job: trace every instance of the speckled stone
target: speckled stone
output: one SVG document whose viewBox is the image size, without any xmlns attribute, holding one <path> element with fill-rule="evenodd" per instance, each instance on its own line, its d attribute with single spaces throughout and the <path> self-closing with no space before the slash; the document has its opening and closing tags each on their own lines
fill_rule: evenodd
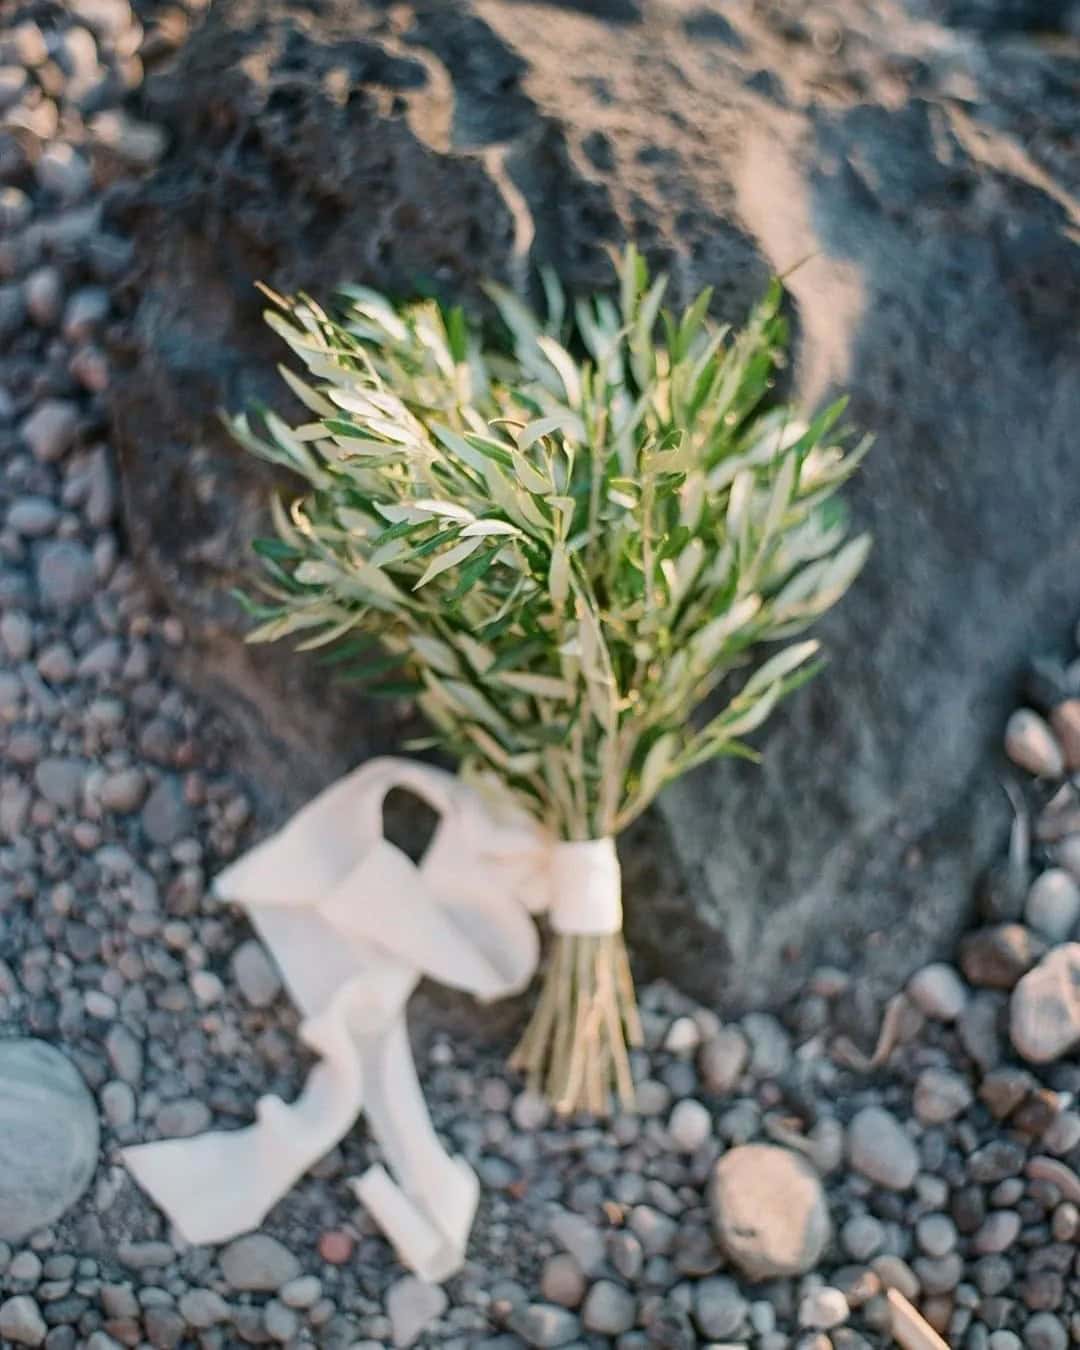
<svg viewBox="0 0 1080 1350">
<path fill-rule="evenodd" d="M 99 1126 L 96 1104 L 78 1071 L 67 1057 L 47 1043 L 34 1039 L 0 1041 L 0 1238 L 17 1241 L 54 1222 L 72 1206 L 89 1184 L 98 1161 Z"/>
</svg>

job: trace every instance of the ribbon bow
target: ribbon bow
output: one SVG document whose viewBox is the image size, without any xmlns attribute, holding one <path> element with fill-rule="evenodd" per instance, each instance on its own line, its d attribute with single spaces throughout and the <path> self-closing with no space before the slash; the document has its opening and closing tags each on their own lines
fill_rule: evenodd
<svg viewBox="0 0 1080 1350">
<path fill-rule="evenodd" d="M 189 1242 L 221 1242 L 253 1229 L 297 1180 L 344 1136 L 362 1110 L 390 1168 L 374 1165 L 349 1183 L 409 1267 L 427 1281 L 443 1281 L 461 1267 L 478 1199 L 478 1180 L 465 1160 L 449 1156 L 435 1134 L 418 1081 L 407 1034 L 404 1007 L 424 975 L 488 1002 L 523 990 L 535 970 L 540 942 L 531 915 L 545 910 L 557 932 L 611 933 L 622 924 L 618 864 L 612 839 L 570 843 L 555 841 L 519 811 L 495 812 L 484 798 L 444 771 L 403 759 L 374 760 L 325 790 L 273 835 L 220 874 L 214 888 L 223 899 L 242 904 L 276 961 L 292 997 L 304 1015 L 299 1036 L 321 1058 L 292 1106 L 271 1095 L 259 1100 L 253 1126 L 124 1149 L 126 1166 Z M 418 867 L 382 834 L 382 802 L 392 788 L 408 788 L 438 811 L 440 822 Z"/>
</svg>

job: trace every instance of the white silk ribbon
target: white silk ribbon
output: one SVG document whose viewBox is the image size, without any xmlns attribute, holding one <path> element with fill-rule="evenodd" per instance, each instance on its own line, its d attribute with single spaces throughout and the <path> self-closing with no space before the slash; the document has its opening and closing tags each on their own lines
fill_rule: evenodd
<svg viewBox="0 0 1080 1350">
<path fill-rule="evenodd" d="M 478 1199 L 478 1179 L 465 1161 L 448 1155 L 433 1129 L 416 1074 L 405 1022 L 405 1004 L 423 976 L 489 1001 L 523 990 L 536 969 L 539 943 L 531 915 L 548 910 L 553 928 L 566 933 L 612 933 L 621 927 L 620 880 L 613 840 L 556 842 L 523 813 L 500 809 L 449 773 L 411 761 L 384 757 L 370 762 L 322 792 L 283 827 L 216 877 L 217 894 L 244 907 L 281 971 L 285 984 L 304 1017 L 299 1036 L 320 1057 L 299 1098 L 289 1106 L 273 1095 L 259 1099 L 254 1125 L 127 1148 L 121 1156 L 135 1178 L 191 1243 L 220 1243 L 253 1229 L 298 1179 L 345 1135 L 362 1110 L 389 1166 L 375 1165 L 349 1183 L 409 1267 L 428 1281 L 443 1281 L 461 1267 Z M 406 788 L 436 808 L 440 821 L 419 866 L 382 835 L 383 801 L 392 788 Z"/>
</svg>

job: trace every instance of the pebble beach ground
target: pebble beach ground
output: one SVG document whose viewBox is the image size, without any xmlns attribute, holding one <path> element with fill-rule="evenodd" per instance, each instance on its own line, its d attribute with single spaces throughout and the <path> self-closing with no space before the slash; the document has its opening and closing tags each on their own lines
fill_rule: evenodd
<svg viewBox="0 0 1080 1350">
<path fill-rule="evenodd" d="M 123 111 L 147 64 L 181 40 L 194 14 L 164 6 L 141 24 L 125 0 L 17 6 L 0 37 L 0 1343 L 54 1350 L 259 1345 L 362 1347 L 425 1345 L 467 1350 L 591 1346 L 635 1350 L 732 1345 L 823 1350 L 892 1344 L 887 1290 L 899 1289 L 951 1345 L 978 1350 L 1061 1350 L 1080 1339 L 1080 1065 L 1066 1057 L 1080 1039 L 1080 801 L 1071 782 L 1080 767 L 1080 669 L 1063 662 L 1034 669 L 1029 702 L 1008 724 L 1005 747 L 1025 779 L 1009 857 L 985 879 L 979 920 L 950 963 L 925 968 L 885 1007 L 841 970 L 821 969 L 781 1016 L 755 1012 L 727 1025 L 663 985 L 641 991 L 648 1046 L 636 1056 L 640 1113 L 606 1122 L 550 1120 L 546 1107 L 506 1074 L 497 1052 L 434 1032 L 417 1048 L 420 1071 L 437 1127 L 480 1174 L 484 1195 L 467 1268 L 442 1289 L 405 1274 L 345 1186 L 374 1156 L 359 1128 L 282 1201 L 259 1232 L 218 1248 L 186 1246 L 118 1165 L 123 1145 L 248 1123 L 260 1094 L 296 1095 L 308 1067 L 276 972 L 242 920 L 209 893 L 208 878 L 247 841 L 249 802 L 228 769 L 228 731 L 174 682 L 169 670 L 185 635 L 176 619 L 155 610 L 124 550 L 103 401 L 111 291 L 128 264 L 128 242 L 102 224 L 102 192 L 153 165 L 164 149 L 160 133 Z"/>
</svg>

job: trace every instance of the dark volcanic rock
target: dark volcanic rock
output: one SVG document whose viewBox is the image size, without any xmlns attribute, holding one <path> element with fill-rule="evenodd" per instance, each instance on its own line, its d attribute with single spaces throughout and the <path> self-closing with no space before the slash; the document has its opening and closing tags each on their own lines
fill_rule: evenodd
<svg viewBox="0 0 1080 1350">
<path fill-rule="evenodd" d="M 984 767 L 1027 653 L 1074 622 L 1080 553 L 1074 429 L 1079 415 L 1076 64 L 1069 45 L 1027 30 L 1035 5 L 1012 4 L 1008 43 L 991 41 L 1000 5 L 923 0 L 869 7 L 839 0 L 825 13 L 814 6 L 551 4 L 218 0 L 173 72 L 158 79 L 150 111 L 168 124 L 172 147 L 155 179 L 121 211 L 138 238 L 131 349 L 117 353 L 113 400 L 130 532 L 147 568 L 188 621 L 195 672 L 228 700 L 265 791 L 264 824 L 367 751 L 395 743 L 395 726 L 363 705 L 327 698 L 325 675 L 303 657 L 242 653 L 227 589 L 244 571 L 268 476 L 223 437 L 216 410 L 263 398 L 288 409 L 273 369 L 283 352 L 262 325 L 254 281 L 325 295 L 344 278 L 403 292 L 433 287 L 471 302 L 483 274 L 526 285 L 532 262 L 550 262 L 577 288 L 610 283 L 607 248 L 629 237 L 671 270 L 678 295 L 713 283 L 718 315 L 738 320 L 770 270 L 787 271 L 797 330 L 795 390 L 810 405 L 838 386 L 852 390 L 852 421 L 878 432 L 878 444 L 851 495 L 858 521 L 873 528 L 878 546 L 855 592 L 823 627 L 833 666 L 769 725 L 763 768 L 723 763 L 676 787 L 627 848 L 629 925 L 637 947 L 699 993 L 732 1003 L 779 997 L 793 976 L 820 956 L 893 978 L 947 948 L 963 922 L 973 877 L 998 846 L 1008 815 L 997 784 Z M 1069 6 L 1056 6 L 1053 27 L 1067 26 Z"/>
</svg>

